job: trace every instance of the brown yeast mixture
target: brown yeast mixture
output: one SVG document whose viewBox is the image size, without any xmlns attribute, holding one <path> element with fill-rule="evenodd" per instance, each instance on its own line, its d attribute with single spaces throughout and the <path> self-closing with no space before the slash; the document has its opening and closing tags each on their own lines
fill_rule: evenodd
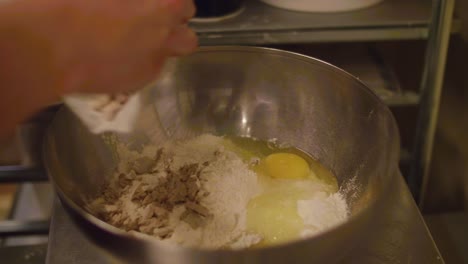
<svg viewBox="0 0 468 264">
<path fill-rule="evenodd" d="M 122 160 L 117 169 L 114 180 L 104 187 L 101 195 L 88 204 L 88 209 L 102 220 L 127 231 L 135 231 L 184 245 L 213 248 L 224 247 L 245 247 L 258 242 L 260 238 L 257 234 L 246 232 L 246 209 L 248 201 L 259 191 L 256 175 L 237 155 L 224 147 L 222 138 L 208 135 L 203 135 L 192 140 L 183 142 L 171 142 L 160 148 L 145 148 L 143 153 L 130 152 L 124 148 L 119 151 Z"/>
</svg>

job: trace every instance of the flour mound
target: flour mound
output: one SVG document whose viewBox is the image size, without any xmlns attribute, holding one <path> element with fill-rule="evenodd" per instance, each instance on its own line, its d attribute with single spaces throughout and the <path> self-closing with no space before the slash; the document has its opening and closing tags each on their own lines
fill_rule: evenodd
<svg viewBox="0 0 468 264">
<path fill-rule="evenodd" d="M 121 161 L 115 174 L 114 180 L 104 187 L 102 195 L 94 200 L 88 205 L 88 209 L 97 216 L 113 225 L 128 231 L 135 231 L 177 244 L 191 247 L 212 248 L 245 248 L 257 243 L 262 239 L 259 235 L 246 232 L 246 210 L 249 200 L 258 194 L 260 189 L 257 182 L 257 175 L 234 153 L 223 148 L 222 138 L 209 135 L 203 135 L 191 140 L 167 142 L 162 148 L 147 147 L 140 153 L 120 149 Z"/>
</svg>

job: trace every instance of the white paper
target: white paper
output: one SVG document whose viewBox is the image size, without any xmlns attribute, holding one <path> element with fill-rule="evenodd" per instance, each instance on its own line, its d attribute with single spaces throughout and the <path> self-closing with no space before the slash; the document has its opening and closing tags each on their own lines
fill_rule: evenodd
<svg viewBox="0 0 468 264">
<path fill-rule="evenodd" d="M 97 134 L 105 132 L 113 132 L 128 133 L 132 131 L 138 116 L 141 109 L 141 92 L 129 96 L 127 100 L 118 111 L 113 118 L 109 118 L 109 115 L 96 110 L 96 105 L 101 99 L 108 95 L 98 94 L 89 95 L 79 94 L 71 95 L 64 97 L 64 102 L 80 119 L 88 128 L 93 133 Z"/>
</svg>

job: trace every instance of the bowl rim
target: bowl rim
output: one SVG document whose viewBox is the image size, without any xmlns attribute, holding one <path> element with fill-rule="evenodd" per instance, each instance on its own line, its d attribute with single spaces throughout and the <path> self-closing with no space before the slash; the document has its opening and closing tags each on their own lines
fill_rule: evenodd
<svg viewBox="0 0 468 264">
<path fill-rule="evenodd" d="M 43 162 L 45 170 L 49 178 L 61 201 L 65 203 L 63 205 L 73 210 L 82 219 L 97 227 L 102 231 L 110 233 L 112 235 L 132 240 L 142 241 L 149 243 L 153 246 L 163 248 L 170 248 L 179 252 L 195 252 L 203 254 L 215 253 L 230 254 L 240 254 L 248 252 L 266 252 L 274 250 L 282 250 L 304 244 L 313 240 L 318 240 L 330 233 L 344 228 L 359 220 L 366 214 L 372 213 L 380 200 L 386 196 L 386 192 L 391 188 L 384 188 L 376 198 L 371 200 L 364 209 L 352 215 L 345 221 L 316 234 L 308 238 L 295 240 L 265 247 L 253 248 L 231 249 L 219 249 L 188 247 L 165 242 L 145 234 L 139 235 L 135 235 L 114 226 L 100 219 L 88 212 L 81 206 L 72 200 L 62 189 L 51 172 L 50 164 L 52 164 L 50 155 L 54 152 L 52 146 L 55 145 L 52 130 L 57 118 L 56 115 L 47 129 L 44 139 L 42 152 Z M 266 53 L 285 56 L 291 58 L 297 59 L 303 62 L 317 64 L 344 76 L 359 84 L 358 86 L 364 91 L 376 99 L 376 103 L 381 104 L 389 115 L 396 131 L 395 136 L 395 143 L 399 152 L 400 146 L 400 140 L 395 119 L 389 108 L 368 86 L 351 74 L 340 68 L 329 63 L 316 58 L 298 53 L 273 48 L 261 47 L 239 46 L 210 46 L 208 47 L 200 47 L 192 54 L 197 54 L 211 52 L 235 52 Z M 401 175 L 398 166 L 398 159 L 399 153 L 395 158 L 395 165 L 389 167 L 388 175 L 384 184 L 392 184 L 395 178 Z M 66 111 L 66 107 L 62 106 L 57 112 L 57 116 L 61 111 Z"/>
</svg>

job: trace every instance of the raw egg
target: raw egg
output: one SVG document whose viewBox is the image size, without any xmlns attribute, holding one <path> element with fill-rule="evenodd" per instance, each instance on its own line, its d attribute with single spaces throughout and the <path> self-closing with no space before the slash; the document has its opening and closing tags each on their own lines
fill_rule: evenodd
<svg viewBox="0 0 468 264">
<path fill-rule="evenodd" d="M 308 178 L 310 173 L 310 169 L 308 164 L 306 160 L 299 156 L 291 153 L 276 153 L 268 155 L 265 159 L 264 163 L 267 175 L 273 178 L 294 179 L 304 179 Z"/>
<path fill-rule="evenodd" d="M 252 230 L 259 234 L 263 237 L 262 244 L 267 245 L 282 243 L 292 240 L 298 237 L 304 225 L 302 220 L 297 211 L 297 203 L 295 197 L 287 192 L 268 192 L 251 199 L 248 205 L 247 212 L 247 226 L 248 230 Z"/>
</svg>

